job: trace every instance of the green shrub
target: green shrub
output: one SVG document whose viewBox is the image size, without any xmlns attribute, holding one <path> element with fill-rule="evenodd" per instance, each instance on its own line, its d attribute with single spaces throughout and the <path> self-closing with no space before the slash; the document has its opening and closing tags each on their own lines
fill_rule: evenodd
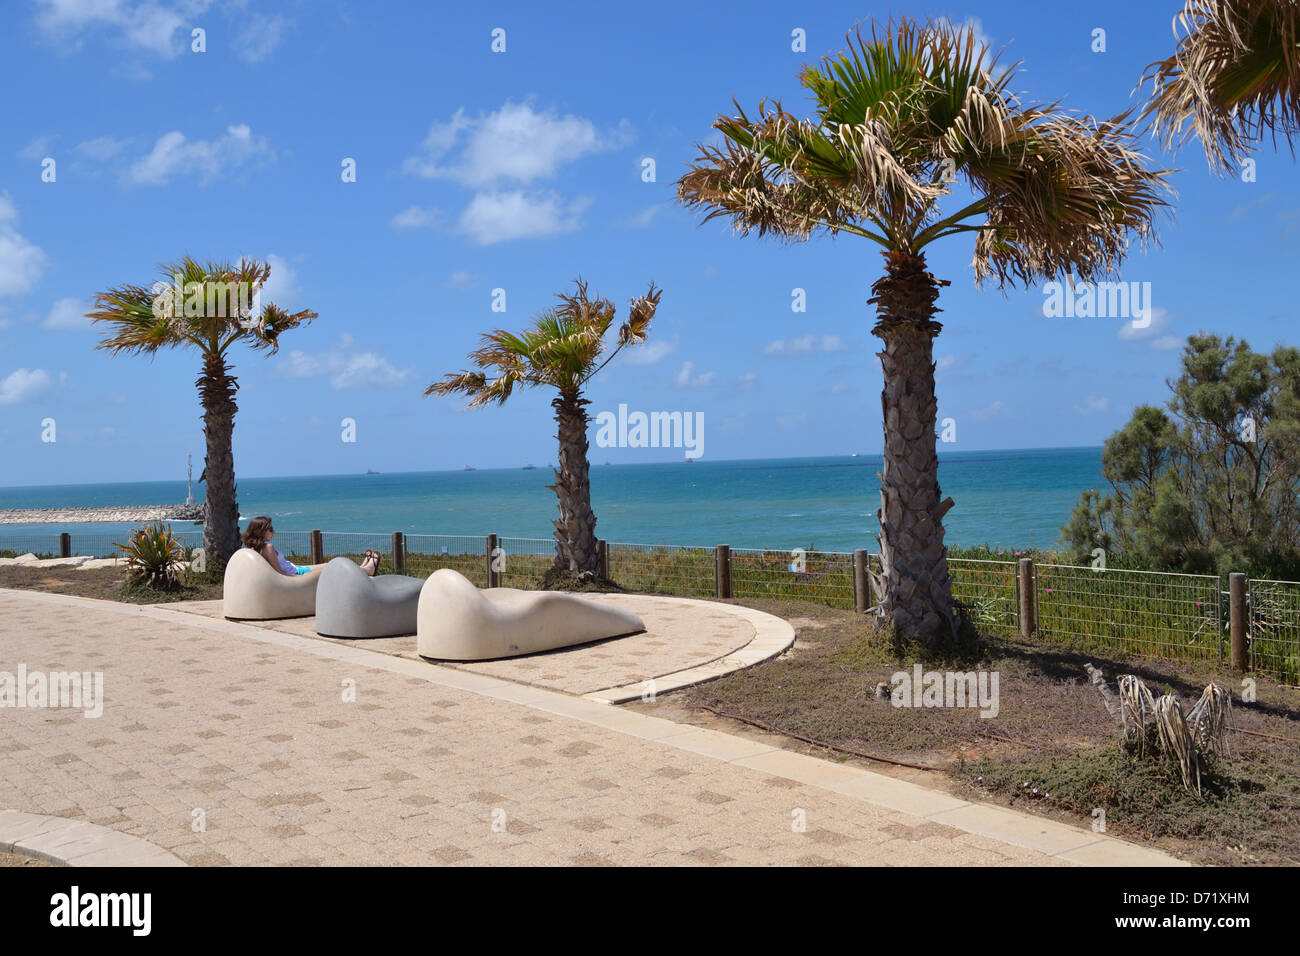
<svg viewBox="0 0 1300 956">
<path fill-rule="evenodd" d="M 115 544 L 125 562 L 127 579 L 130 585 L 149 587 L 162 590 L 174 590 L 178 585 L 181 572 L 185 567 L 186 549 L 182 542 L 172 533 L 170 526 L 159 523 L 144 526 L 136 530 L 125 544 Z"/>
</svg>

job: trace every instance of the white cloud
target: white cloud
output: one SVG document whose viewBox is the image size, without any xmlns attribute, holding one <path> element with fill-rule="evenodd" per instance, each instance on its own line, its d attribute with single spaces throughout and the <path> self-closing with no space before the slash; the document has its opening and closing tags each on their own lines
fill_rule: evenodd
<svg viewBox="0 0 1300 956">
<path fill-rule="evenodd" d="M 248 20 L 246 28 L 242 31 L 236 45 L 238 54 L 249 63 L 261 61 L 271 54 L 279 45 L 290 22 L 280 15 L 270 16 L 255 14 Z"/>
<path fill-rule="evenodd" d="M 985 407 L 970 412 L 967 417 L 973 420 L 978 421 L 988 420 L 1002 411 L 1004 407 L 1004 403 L 1000 399 Z"/>
<path fill-rule="evenodd" d="M 506 103 L 498 111 L 473 119 L 467 118 L 463 109 L 457 111 L 447 123 L 433 123 L 422 145 L 421 154 L 407 158 L 403 168 L 409 173 L 427 178 L 447 178 L 476 189 L 493 187 L 504 181 L 526 184 L 555 176 L 561 166 L 593 153 L 621 146 L 628 140 L 629 131 L 625 123 L 613 132 L 600 133 L 591 121 L 572 115 L 561 116 L 553 111 L 537 112 L 527 103 Z M 443 160 L 464 140 L 460 156 L 447 163 Z"/>
<path fill-rule="evenodd" d="M 355 340 L 345 333 L 337 344 L 323 353 L 311 354 L 298 350 L 291 351 L 279 364 L 279 370 L 282 375 L 293 378 L 308 378 L 328 375 L 330 387 L 335 390 L 371 386 L 387 387 L 402 384 L 413 375 L 411 368 L 400 370 L 375 352 L 352 353 Z"/>
<path fill-rule="evenodd" d="M 267 254 L 265 261 L 270 265 L 270 272 L 267 280 L 255 296 L 253 307 L 254 314 L 259 313 L 263 302 L 270 302 L 289 310 L 297 301 L 300 294 L 297 284 L 297 275 L 284 258 L 275 254 Z"/>
<path fill-rule="evenodd" d="M 198 174 L 203 182 L 207 182 L 257 156 L 271 154 L 265 137 L 254 136 L 246 124 L 228 126 L 226 134 L 216 139 L 189 141 L 181 131 L 171 131 L 158 138 L 151 152 L 132 165 L 127 173 L 129 181 L 139 184 L 163 185 L 173 176 L 180 174 Z"/>
<path fill-rule="evenodd" d="M 29 401 L 48 391 L 51 385 L 49 373 L 42 369 L 29 370 L 25 368 L 19 368 L 0 382 L 0 405 L 11 405 Z"/>
<path fill-rule="evenodd" d="M 674 381 L 678 387 L 705 387 L 713 384 L 717 373 L 713 371 L 695 374 L 695 364 L 690 361 L 685 361 L 675 376 Z"/>
<path fill-rule="evenodd" d="M 847 347 L 838 335 L 807 335 L 784 340 L 776 340 L 768 344 L 763 350 L 764 354 L 772 356 L 785 357 L 815 353 L 827 353 L 844 351 Z"/>
<path fill-rule="evenodd" d="M 18 232 L 18 212 L 7 193 L 0 193 L 0 295 L 18 295 L 28 292 L 40 278 L 48 259 L 40 248 L 31 243 Z"/>
<path fill-rule="evenodd" d="M 648 207 L 636 215 L 627 220 L 626 225 L 632 228 L 645 228 L 650 225 L 657 214 L 664 208 L 662 204 L 657 204 Z"/>
<path fill-rule="evenodd" d="M 45 329 L 72 331 L 81 331 L 90 329 L 92 325 L 90 320 L 86 316 L 89 307 L 86 302 L 77 298 L 70 297 L 57 300 L 42 323 Z"/>
<path fill-rule="evenodd" d="M 808 417 L 806 413 L 800 413 L 798 414 L 783 415 L 775 417 L 775 422 L 778 426 L 785 427 L 791 427 L 801 425 L 806 423 Z"/>
<path fill-rule="evenodd" d="M 60 39 L 75 39 L 85 30 L 105 27 L 115 31 L 126 45 L 148 50 L 160 56 L 171 58 L 187 50 L 194 18 L 208 9 L 211 0 L 172 0 L 168 2 L 153 0 L 38 0 L 37 23 L 52 37 Z"/>
<path fill-rule="evenodd" d="M 1173 321 L 1173 317 L 1166 309 L 1159 307 L 1149 307 L 1149 313 L 1144 320 L 1134 319 L 1124 321 L 1117 332 L 1117 338 L 1123 341 L 1146 341 L 1162 337 Z"/>
<path fill-rule="evenodd" d="M 1154 350 L 1163 351 L 1167 351 L 1179 349 L 1183 345 L 1183 341 L 1180 337 L 1172 335 L 1165 335 L 1152 340 L 1149 347 Z"/>
<path fill-rule="evenodd" d="M 845 383 L 835 383 L 831 385 L 829 390 L 831 394 L 836 395 L 843 394 L 851 390 L 851 386 Z"/>
<path fill-rule="evenodd" d="M 509 192 L 477 194 L 459 219 L 459 229 L 476 242 L 485 245 L 519 238 L 540 238 L 574 232 L 580 227 L 582 214 L 591 204 L 590 197 L 583 197 L 567 202 L 555 194 L 530 196 L 519 190 Z"/>
<path fill-rule="evenodd" d="M 1104 397 L 1088 396 L 1082 403 L 1074 406 L 1074 410 L 1080 414 L 1085 414 L 1102 413 L 1108 411 L 1109 407 L 1109 398 Z"/>
<path fill-rule="evenodd" d="M 626 350 L 622 353 L 619 361 L 623 364 L 631 366 L 647 366 L 656 364 L 679 350 L 679 341 L 675 336 L 671 341 L 663 339 L 649 340 L 642 344 Z"/>
<path fill-rule="evenodd" d="M 473 287 L 477 281 L 471 273 L 463 270 L 456 270 L 443 283 L 444 287 L 460 290 L 466 290 Z"/>
<path fill-rule="evenodd" d="M 51 139 L 47 136 L 41 136 L 29 143 L 17 152 L 18 157 L 29 161 L 38 162 L 49 156 L 51 145 Z"/>
<path fill-rule="evenodd" d="M 936 373 L 941 373 L 958 370 L 967 364 L 970 358 L 969 354 L 947 354 L 937 358 L 935 363 L 936 367 Z"/>
<path fill-rule="evenodd" d="M 120 140 L 110 135 L 106 135 L 80 143 L 73 150 L 93 160 L 105 161 L 112 158 L 122 151 L 131 141 L 130 139 Z"/>
<path fill-rule="evenodd" d="M 752 371 L 747 371 L 740 376 L 738 380 L 738 388 L 745 390 L 753 389 L 758 381 L 758 375 Z"/>
<path fill-rule="evenodd" d="M 389 224 L 395 229 L 406 229 L 432 226 L 439 219 L 439 213 L 436 207 L 423 208 L 418 205 L 413 205 L 392 217 Z"/>
</svg>

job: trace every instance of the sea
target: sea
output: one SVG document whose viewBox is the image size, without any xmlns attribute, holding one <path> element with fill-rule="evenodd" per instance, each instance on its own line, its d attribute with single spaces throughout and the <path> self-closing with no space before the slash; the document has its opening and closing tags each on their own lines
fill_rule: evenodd
<svg viewBox="0 0 1300 956">
<path fill-rule="evenodd" d="M 855 456 L 630 464 L 591 463 L 591 486 L 598 536 L 612 542 L 711 546 L 722 543 L 741 548 L 810 548 L 840 551 L 876 547 L 880 456 Z M 557 512 L 550 468 L 533 468 L 315 476 L 237 478 L 240 517 L 271 515 L 278 531 L 332 531 L 550 537 Z M 1053 547 L 1082 491 L 1102 487 L 1101 447 L 1020 450 L 940 452 L 941 491 L 956 502 L 944 519 L 948 545 L 1010 549 Z M 135 506 L 181 503 L 186 499 L 186 482 L 178 481 L 0 488 L 0 509 Z M 7 537 L 65 532 L 101 535 L 128 532 L 133 524 L 0 525 L 0 550 Z M 175 530 L 195 530 L 190 522 L 175 522 Z"/>
</svg>

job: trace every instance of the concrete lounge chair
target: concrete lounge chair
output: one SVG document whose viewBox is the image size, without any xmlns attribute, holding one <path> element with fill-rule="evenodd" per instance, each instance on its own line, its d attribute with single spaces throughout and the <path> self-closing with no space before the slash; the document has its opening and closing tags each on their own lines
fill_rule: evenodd
<svg viewBox="0 0 1300 956">
<path fill-rule="evenodd" d="M 419 655 L 431 659 L 465 661 L 513 657 L 643 631 L 645 623 L 634 613 L 567 593 L 496 588 L 481 591 L 453 569 L 439 569 L 425 583 L 420 594 L 417 617 L 417 647 Z"/>
<path fill-rule="evenodd" d="M 282 574 L 271 566 L 260 554 L 248 548 L 241 548 L 230 559 L 226 567 L 223 585 L 223 617 L 237 620 L 266 620 L 310 616 L 315 613 L 319 574 L 292 576 Z"/>
<path fill-rule="evenodd" d="M 368 575 L 355 563 L 347 558 L 337 557 L 330 561 L 320 574 L 321 580 L 316 602 L 316 631 L 323 636 L 346 638 L 369 638 L 412 634 L 416 632 L 417 610 L 423 579 L 399 575 Z"/>
</svg>

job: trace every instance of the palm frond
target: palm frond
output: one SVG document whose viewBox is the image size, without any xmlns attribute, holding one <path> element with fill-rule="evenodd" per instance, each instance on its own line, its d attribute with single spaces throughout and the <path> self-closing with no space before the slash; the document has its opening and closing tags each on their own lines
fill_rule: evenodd
<svg viewBox="0 0 1300 956">
<path fill-rule="evenodd" d="M 1193 135 L 1201 141 L 1211 168 L 1223 174 L 1240 164 L 1267 133 L 1275 144 L 1280 136 L 1294 153 L 1294 139 L 1300 135 L 1300 4 L 1294 0 L 1187 0 L 1174 21 L 1175 53 L 1148 66 L 1138 87 L 1151 83 L 1153 88 L 1140 117 L 1150 120 L 1152 132 L 1166 149 L 1180 146 Z"/>
</svg>

